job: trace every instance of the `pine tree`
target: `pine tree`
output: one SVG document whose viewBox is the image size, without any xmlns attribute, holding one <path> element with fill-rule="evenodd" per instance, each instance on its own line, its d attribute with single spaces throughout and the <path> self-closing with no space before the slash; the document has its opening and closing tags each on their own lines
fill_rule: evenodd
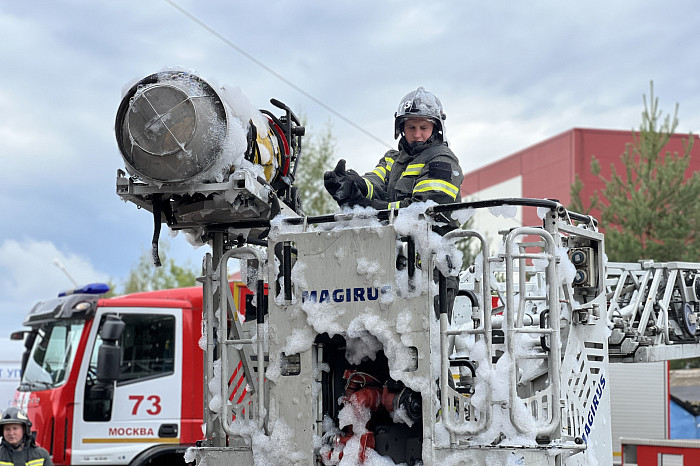
<svg viewBox="0 0 700 466">
<path fill-rule="evenodd" d="M 571 203 L 568 207 L 569 211 L 580 213 L 588 216 L 592 210 L 600 207 L 599 203 L 600 201 L 598 191 L 594 192 L 589 201 L 588 205 L 585 206 L 581 198 L 581 193 L 583 189 L 584 185 L 578 174 L 575 174 L 575 179 L 570 188 L 571 199 Z"/>
<path fill-rule="evenodd" d="M 678 104 L 673 115 L 663 117 L 651 82 L 649 102 L 643 95 L 644 109 L 639 130 L 633 133 L 633 140 L 626 148 L 621 158 L 625 173 L 619 174 L 612 163 L 610 179 L 606 179 L 600 172 L 600 162 L 593 156 L 590 170 L 604 182 L 604 188 L 591 199 L 589 209 L 597 205 L 601 210 L 601 225 L 606 235 L 606 251 L 609 261 L 635 262 L 640 259 L 651 259 L 662 262 L 671 260 L 700 261 L 700 240 L 696 240 L 696 231 L 700 225 L 700 176 L 697 172 L 685 180 L 685 173 L 689 165 L 693 139 L 691 134 L 684 143 L 683 155 L 663 150 L 678 126 Z M 582 186 L 580 181 L 572 186 L 572 199 L 579 199 Z M 582 203 L 574 201 L 573 208 L 583 208 Z"/>
</svg>

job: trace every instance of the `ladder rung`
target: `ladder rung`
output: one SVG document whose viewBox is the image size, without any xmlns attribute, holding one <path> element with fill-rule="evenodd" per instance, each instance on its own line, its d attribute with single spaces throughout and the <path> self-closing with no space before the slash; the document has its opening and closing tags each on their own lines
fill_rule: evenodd
<svg viewBox="0 0 700 466">
<path fill-rule="evenodd" d="M 553 329 L 547 328 L 515 328 L 512 330 L 516 333 L 526 333 L 545 334 L 549 334 L 553 333 Z"/>
<path fill-rule="evenodd" d="M 233 340 L 227 339 L 223 341 L 223 344 L 228 345 L 250 345 L 256 342 L 254 341 L 256 340 L 248 339 L 241 339 Z"/>
<path fill-rule="evenodd" d="M 510 257 L 520 259 L 522 258 L 527 259 L 544 259 L 549 260 L 553 258 L 553 256 L 549 254 L 543 253 L 517 253 L 519 254 L 514 254 Z"/>
</svg>

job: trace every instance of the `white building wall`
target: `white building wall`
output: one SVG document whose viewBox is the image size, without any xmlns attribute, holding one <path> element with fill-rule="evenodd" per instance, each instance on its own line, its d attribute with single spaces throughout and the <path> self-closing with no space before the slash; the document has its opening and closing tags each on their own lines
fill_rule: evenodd
<svg viewBox="0 0 700 466">
<path fill-rule="evenodd" d="M 24 350 L 23 341 L 14 341 L 7 338 L 0 338 L 0 411 L 10 406 L 13 399 L 15 390 L 19 386 L 21 372 L 20 370 L 22 354 Z"/>
<path fill-rule="evenodd" d="M 609 365 L 611 406 L 611 422 L 613 442 L 613 454 L 614 464 L 621 464 L 621 450 L 620 437 L 635 438 L 668 439 L 668 399 L 669 401 L 667 362 L 653 362 L 651 363 L 617 363 Z"/>
<path fill-rule="evenodd" d="M 477 210 L 473 217 L 474 221 L 474 225 L 473 229 L 483 234 L 491 247 L 490 253 L 496 253 L 500 244 L 499 230 L 507 230 L 522 225 L 522 207 L 511 205 L 512 209 L 505 208 L 503 209 L 494 208 L 489 211 L 482 209 Z M 522 197 L 522 176 L 519 175 L 515 177 L 475 193 L 464 201 L 476 201 L 500 198 L 513 198 Z M 512 217 L 509 214 L 514 213 Z"/>
</svg>

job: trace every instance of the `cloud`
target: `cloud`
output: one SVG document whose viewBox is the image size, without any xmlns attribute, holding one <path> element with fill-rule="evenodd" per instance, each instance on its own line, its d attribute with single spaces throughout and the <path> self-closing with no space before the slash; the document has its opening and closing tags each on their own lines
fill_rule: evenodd
<svg viewBox="0 0 700 466">
<path fill-rule="evenodd" d="M 0 242 L 4 248 L 27 249 L 31 245 L 54 245 L 58 252 L 46 251 L 44 265 L 33 270 L 55 274 L 51 287 L 30 290 L 32 299 L 45 290 L 50 296 L 69 282 L 51 262 L 56 253 L 70 270 L 85 268 L 103 276 L 125 277 L 151 241 L 152 216 L 120 201 L 114 190 L 116 170 L 123 167 L 114 136 L 114 120 L 124 86 L 169 66 L 183 66 L 227 86 L 240 88 L 254 106 L 275 111 L 268 99 L 277 98 L 296 110 L 302 107 L 310 126 L 322 131 L 330 118 L 337 143 L 336 156 L 359 172 L 370 171 L 387 148 L 242 55 L 235 47 L 239 47 L 327 106 L 394 147 L 393 116 L 402 96 L 421 85 L 440 97 L 448 117 L 446 124 L 451 146 L 468 172 L 574 127 L 630 129 L 639 125 L 643 93 L 648 93 L 650 79 L 666 113 L 680 102 L 680 133 L 700 128 L 700 95 L 697 82 L 700 66 L 692 53 L 700 47 L 694 0 L 678 0 L 673 8 L 654 2 L 592 0 L 583 5 L 540 1 L 521 3 L 435 1 L 415 7 L 400 1 L 358 0 L 354 2 L 222 1 L 177 0 L 178 4 L 222 35 L 234 48 L 164 1 L 83 2 L 74 0 L 56 0 L 37 7 L 31 2 L 4 2 L 0 10 L 0 54 L 4 58 L 0 79 L 0 202 L 4 214 Z M 203 251 L 192 249 L 181 237 L 173 239 L 172 256 L 199 265 Z M 14 294 L 30 279 L 9 275 L 2 278 Z M 73 265 L 69 259 L 75 250 L 82 262 Z"/>
<path fill-rule="evenodd" d="M 50 241 L 38 241 L 31 239 L 25 240 L 6 240 L 0 243 L 0 307 L 3 317 L 0 323 L 0 334 L 6 336 L 11 332 L 20 328 L 25 315 L 37 301 L 56 296 L 61 291 L 74 288 L 73 283 L 63 271 L 53 263 L 58 260 L 73 278 L 80 284 L 109 281 L 108 275 L 95 269 L 87 257 L 67 251 L 63 251 Z"/>
</svg>

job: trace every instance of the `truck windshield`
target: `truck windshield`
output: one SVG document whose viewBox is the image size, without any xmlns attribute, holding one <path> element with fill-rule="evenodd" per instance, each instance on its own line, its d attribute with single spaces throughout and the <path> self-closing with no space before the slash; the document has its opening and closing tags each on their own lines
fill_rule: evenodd
<svg viewBox="0 0 700 466">
<path fill-rule="evenodd" d="M 60 385 L 66 381 L 74 360 L 77 347 L 85 322 L 81 320 L 73 321 L 59 321 L 40 329 L 33 346 L 19 387 L 20 391 L 32 391 L 52 388 Z"/>
</svg>

